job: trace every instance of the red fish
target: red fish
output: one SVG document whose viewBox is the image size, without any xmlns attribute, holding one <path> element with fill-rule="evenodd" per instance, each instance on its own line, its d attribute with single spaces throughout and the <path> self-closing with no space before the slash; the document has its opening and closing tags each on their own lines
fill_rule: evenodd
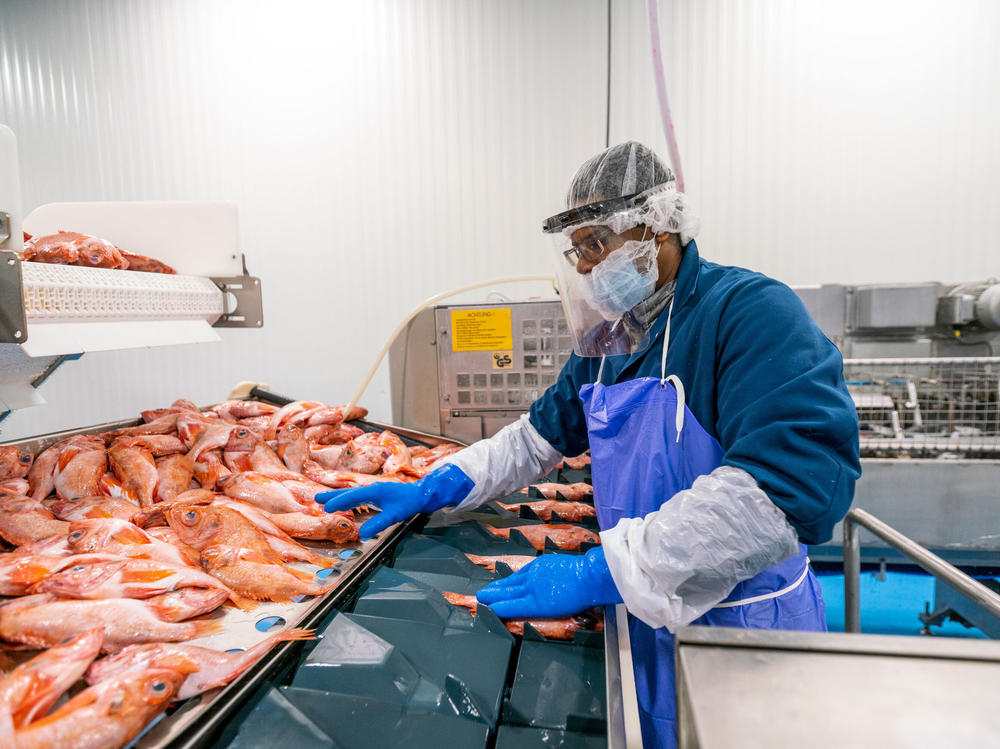
<svg viewBox="0 0 1000 749">
<path fill-rule="evenodd" d="M 100 494 L 100 481 L 107 469 L 107 459 L 104 442 L 100 437 L 80 435 L 66 440 L 58 456 L 53 472 L 54 487 L 57 495 L 62 499 L 80 496 L 95 496 Z"/>
<path fill-rule="evenodd" d="M 319 506 L 314 503 L 312 507 L 296 498 L 292 491 L 280 481 L 254 471 L 235 473 L 218 480 L 218 487 L 229 497 L 250 503 L 268 512 L 276 513 L 293 512 L 315 513 Z"/>
<path fill-rule="evenodd" d="M 17 732 L 12 749 L 49 749 L 56 747 L 79 749 L 117 749 L 126 745 L 147 725 L 168 706 L 179 690 L 187 675 L 180 667 L 189 665 L 182 663 L 168 669 L 151 669 L 130 671 L 114 679 L 98 683 L 81 692 L 50 715 Z"/>
<path fill-rule="evenodd" d="M 213 688 L 225 685 L 246 671 L 277 643 L 316 639 L 313 630 L 294 628 L 270 636 L 242 652 L 228 653 L 183 643 L 160 643 L 129 646 L 117 654 L 108 656 L 92 664 L 86 674 L 87 684 L 94 684 L 111 679 L 138 668 L 154 668 L 163 663 L 174 663 L 180 659 L 188 659 L 196 670 L 188 676 L 177 695 L 177 699 L 183 700 Z"/>
<path fill-rule="evenodd" d="M 580 470 L 591 464 L 591 461 L 589 451 L 588 451 L 576 457 L 563 457 L 561 468 L 563 466 L 573 469 Z"/>
<path fill-rule="evenodd" d="M 531 485 L 544 497 L 550 500 L 555 500 L 560 498 L 572 501 L 577 501 L 585 497 L 593 495 L 593 488 L 590 484 L 580 482 L 571 484 L 547 483 L 542 483 Z M 521 493 L 528 494 L 528 488 L 521 489 Z"/>
<path fill-rule="evenodd" d="M 35 586 L 36 591 L 48 593 L 64 598 L 81 599 L 130 598 L 149 598 L 182 588 L 205 588 L 224 590 L 238 606 L 244 602 L 215 578 L 194 567 L 175 565 L 160 561 L 137 559 L 120 559 L 90 563 L 85 558 L 72 565 L 63 565 L 64 569 L 51 574 Z"/>
<path fill-rule="evenodd" d="M 9 642 L 22 644 L 39 649 L 52 647 L 75 635 L 98 626 L 104 631 L 103 652 L 114 652 L 130 644 L 149 642 L 176 641 L 211 635 L 221 631 L 223 625 L 218 621 L 203 621 L 172 623 L 163 621 L 146 602 L 135 599 L 64 600 L 45 594 L 40 594 L 13 599 L 0 608 L 0 637 Z"/>
<path fill-rule="evenodd" d="M 466 554 L 470 561 L 491 571 L 495 571 L 497 562 L 507 565 L 513 571 L 517 571 L 538 557 L 533 556 L 519 555 L 507 555 L 485 556 Z"/>
<path fill-rule="evenodd" d="M 96 518 L 117 518 L 123 520 L 130 520 L 139 509 L 137 504 L 128 500 L 112 496 L 99 496 L 95 497 L 80 497 L 48 502 L 48 508 L 56 518 L 68 522 Z"/>
<path fill-rule="evenodd" d="M 310 444 L 319 445 L 344 445 L 364 433 L 363 429 L 344 423 L 334 426 L 330 424 L 308 427 L 304 431 L 305 438 Z"/>
<path fill-rule="evenodd" d="M 277 454 L 291 472 L 301 473 L 303 463 L 310 458 L 310 448 L 303 432 L 299 427 L 291 425 L 279 428 L 277 435 L 278 445 Z"/>
<path fill-rule="evenodd" d="M 410 481 L 413 477 L 402 475 L 375 475 L 336 470 L 328 470 L 311 460 L 305 462 L 303 468 L 304 473 L 309 479 L 335 489 L 364 486 L 383 481 L 404 482 Z"/>
<path fill-rule="evenodd" d="M 452 443 L 442 443 L 414 458 L 413 463 L 414 467 L 419 468 L 429 468 L 436 465 L 442 459 L 463 449 L 462 446 Z"/>
<path fill-rule="evenodd" d="M 127 521 L 112 519 L 91 519 L 73 522 L 69 527 L 68 542 L 71 549 L 76 553 L 107 553 L 130 557 L 158 560 L 183 566 L 194 566 L 198 554 L 184 545 L 168 543 L 155 538 L 142 529 Z"/>
<path fill-rule="evenodd" d="M 123 250 L 119 251 L 128 264 L 127 269 L 132 271 L 167 274 L 176 274 L 176 271 L 170 266 L 159 260 L 142 255 Z"/>
<path fill-rule="evenodd" d="M 65 536 L 69 531 L 69 524 L 59 520 L 39 502 L 28 497 L 22 496 L 0 499 L 0 537 L 16 546 L 47 538 L 51 536 Z"/>
<path fill-rule="evenodd" d="M 553 500 L 546 499 L 538 501 L 507 504 L 499 502 L 497 504 L 506 510 L 516 512 L 523 506 L 529 508 L 540 520 L 550 521 L 554 512 L 563 520 L 573 522 L 580 522 L 584 517 L 597 515 L 594 507 L 585 503 Z"/>
<path fill-rule="evenodd" d="M 241 419 L 270 416 L 279 410 L 277 406 L 257 401 L 237 400 L 228 400 L 209 409 L 227 421 L 235 422 Z"/>
<path fill-rule="evenodd" d="M 0 742 L 9 741 L 14 730 L 22 728 L 45 715 L 65 691 L 82 676 L 99 653 L 103 639 L 103 633 L 98 627 L 79 634 L 67 642 L 56 646 L 20 665 L 0 680 Z"/>
<path fill-rule="evenodd" d="M 0 481 L 0 498 L 7 498 L 13 496 L 30 496 L 30 484 L 26 479 L 20 478 L 13 478 Z"/>
<path fill-rule="evenodd" d="M 511 530 L 516 530 L 523 534 L 530 544 L 539 551 L 545 550 L 545 539 L 550 539 L 558 548 L 566 550 L 578 550 L 582 543 L 589 543 L 600 544 L 600 538 L 598 534 L 578 526 L 565 524 L 548 525 L 544 524 L 535 524 L 501 528 L 485 525 L 481 526 L 487 531 L 492 534 L 505 539 L 509 539 Z"/>
<path fill-rule="evenodd" d="M 188 490 L 194 475 L 194 462 L 189 455 L 172 455 L 156 460 L 156 465 L 158 480 L 156 487 L 155 496 L 157 501 L 168 501 L 174 498 L 179 494 Z"/>
<path fill-rule="evenodd" d="M 604 631 L 604 615 L 599 609 L 592 609 L 573 616 L 556 618 L 508 619 L 504 621 L 504 625 L 512 634 L 523 636 L 525 624 L 530 624 L 539 634 L 548 639 L 571 640 L 575 631 Z M 474 615 L 479 604 L 474 595 L 466 595 L 449 592 L 442 592 L 442 596 L 451 604 L 466 608 Z"/>
<path fill-rule="evenodd" d="M 26 450 L 15 446 L 0 446 L 0 481 L 11 479 L 22 479 L 27 476 L 33 462 L 33 455 Z"/>
</svg>

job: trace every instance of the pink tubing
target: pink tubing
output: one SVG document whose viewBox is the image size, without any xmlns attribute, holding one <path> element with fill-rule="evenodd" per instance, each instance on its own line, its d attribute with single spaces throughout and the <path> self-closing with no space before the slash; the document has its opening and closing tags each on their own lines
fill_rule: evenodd
<svg viewBox="0 0 1000 749">
<path fill-rule="evenodd" d="M 660 39 L 658 13 L 658 0 L 647 0 L 653 69 L 654 76 L 671 165 L 675 173 L 678 192 L 684 192 L 685 185 L 677 140 L 666 89 Z"/>
</svg>

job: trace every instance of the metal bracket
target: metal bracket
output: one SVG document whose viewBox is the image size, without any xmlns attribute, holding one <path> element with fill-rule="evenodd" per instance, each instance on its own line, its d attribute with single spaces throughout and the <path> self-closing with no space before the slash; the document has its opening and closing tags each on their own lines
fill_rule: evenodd
<svg viewBox="0 0 1000 749">
<path fill-rule="evenodd" d="M 4 211 L 0 211 L 0 244 L 2 244 L 10 238 L 11 222 L 9 213 Z"/>
<path fill-rule="evenodd" d="M 24 343 L 27 339 L 27 329 L 23 298 L 22 276 L 20 260 L 16 252 L 0 251 L 0 343 Z"/>
<path fill-rule="evenodd" d="M 225 304 L 225 311 L 212 326 L 219 328 L 260 328 L 263 324 L 261 286 L 260 279 L 249 275 L 246 265 L 245 255 L 241 255 L 244 275 L 232 277 L 210 277 L 224 294 Z"/>
</svg>

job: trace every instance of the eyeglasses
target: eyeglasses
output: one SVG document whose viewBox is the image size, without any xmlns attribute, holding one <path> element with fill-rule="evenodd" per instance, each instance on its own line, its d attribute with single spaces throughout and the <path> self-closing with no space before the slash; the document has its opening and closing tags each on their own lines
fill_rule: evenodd
<svg viewBox="0 0 1000 749">
<path fill-rule="evenodd" d="M 573 245 L 562 253 L 568 263 L 575 266 L 581 260 L 587 263 L 596 264 L 608 251 L 609 245 L 619 236 L 607 231 L 594 234 Z"/>
</svg>

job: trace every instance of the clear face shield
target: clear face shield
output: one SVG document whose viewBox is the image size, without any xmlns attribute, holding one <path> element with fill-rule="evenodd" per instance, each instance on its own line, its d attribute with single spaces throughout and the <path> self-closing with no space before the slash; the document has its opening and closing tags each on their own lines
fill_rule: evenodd
<svg viewBox="0 0 1000 749">
<path fill-rule="evenodd" d="M 658 244 L 654 237 L 657 221 L 651 226 L 645 222 L 651 203 L 661 201 L 663 196 L 676 195 L 671 182 L 649 191 L 621 198 L 598 201 L 550 217 L 543 224 L 543 230 L 552 237 L 557 284 L 577 355 L 585 357 L 608 356 L 634 353 L 643 346 L 649 328 L 632 310 L 654 293 L 658 279 Z"/>
</svg>

